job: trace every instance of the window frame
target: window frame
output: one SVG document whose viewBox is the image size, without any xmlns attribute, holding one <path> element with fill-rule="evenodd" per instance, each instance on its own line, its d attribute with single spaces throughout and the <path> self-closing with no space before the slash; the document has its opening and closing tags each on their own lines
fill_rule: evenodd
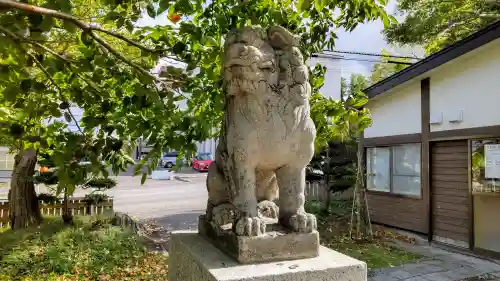
<svg viewBox="0 0 500 281">
<path fill-rule="evenodd" d="M 380 145 L 365 147 L 364 149 L 365 173 L 366 177 L 365 184 L 366 191 L 373 194 L 378 194 L 387 196 L 396 197 L 416 199 L 420 200 L 423 199 L 422 174 L 422 161 L 421 163 L 422 155 L 422 144 L 419 142 L 409 142 L 411 143 L 406 143 L 386 145 Z M 394 190 L 394 155 L 393 148 L 398 146 L 411 145 L 415 145 L 418 144 L 420 149 L 420 170 L 419 174 L 420 180 L 420 194 L 416 195 L 396 193 Z M 368 149 L 372 149 L 374 148 L 388 148 L 389 150 L 389 186 L 389 191 L 371 190 L 368 189 L 368 170 L 367 172 L 368 164 Z"/>
<path fill-rule="evenodd" d="M 365 148 L 365 161 L 366 179 L 365 183 L 366 185 L 366 190 L 374 193 L 387 194 L 391 194 L 392 192 L 392 162 L 393 164 L 392 157 L 392 150 L 391 146 L 375 146 L 373 147 L 369 147 Z M 368 149 L 375 149 L 378 148 L 388 148 L 389 150 L 389 191 L 375 190 L 369 190 L 368 187 Z"/>
<path fill-rule="evenodd" d="M 0 150 L 0 163 L 1 163 L 0 167 L 0 171 L 9 172 L 13 170 L 13 168 L 15 161 L 15 155 L 11 154 L 8 148 L 4 147 L 1 147 Z"/>
</svg>

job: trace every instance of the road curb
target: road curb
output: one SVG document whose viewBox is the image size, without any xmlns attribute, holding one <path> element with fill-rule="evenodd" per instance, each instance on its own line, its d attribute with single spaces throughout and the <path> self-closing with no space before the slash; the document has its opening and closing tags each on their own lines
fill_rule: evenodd
<svg viewBox="0 0 500 281">
<path fill-rule="evenodd" d="M 114 212 L 114 216 L 112 220 L 112 224 L 123 229 L 128 229 L 132 231 L 141 237 L 146 240 L 146 242 L 154 244 L 156 248 L 160 247 L 162 250 L 153 249 L 149 250 L 160 253 L 168 256 L 167 250 L 162 244 L 166 243 L 167 241 L 163 239 L 156 239 L 147 235 L 147 231 L 143 224 L 136 219 L 125 213 L 121 212 Z"/>
<path fill-rule="evenodd" d="M 174 178 L 176 180 L 184 182 L 191 182 L 191 180 L 189 180 L 189 178 L 177 176 L 174 175 L 173 179 Z"/>
</svg>

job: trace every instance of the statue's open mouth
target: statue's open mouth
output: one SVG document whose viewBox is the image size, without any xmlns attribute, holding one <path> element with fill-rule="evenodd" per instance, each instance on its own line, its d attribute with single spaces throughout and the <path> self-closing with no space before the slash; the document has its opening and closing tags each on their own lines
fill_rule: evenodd
<svg viewBox="0 0 500 281">
<path fill-rule="evenodd" d="M 235 68 L 240 68 L 251 67 L 252 65 L 252 61 L 249 61 L 245 59 L 237 58 L 233 58 L 235 59 L 231 59 L 225 64 L 225 68 L 233 70 Z M 257 69 L 253 69 L 254 71 L 256 70 L 271 71 L 271 72 L 275 70 L 275 65 L 273 61 L 271 60 L 264 60 L 256 63 Z"/>
<path fill-rule="evenodd" d="M 247 67 L 251 64 L 249 62 L 243 59 L 239 58 L 235 58 L 231 59 L 225 64 L 226 68 L 241 67 Z"/>
</svg>

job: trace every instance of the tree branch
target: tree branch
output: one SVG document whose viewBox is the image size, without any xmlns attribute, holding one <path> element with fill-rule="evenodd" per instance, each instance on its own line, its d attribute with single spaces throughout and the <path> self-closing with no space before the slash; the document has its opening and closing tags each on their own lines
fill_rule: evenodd
<svg viewBox="0 0 500 281">
<path fill-rule="evenodd" d="M 54 10 L 9 0 L 0 0 L 0 9 L 17 9 L 29 13 L 49 16 L 71 22 L 84 31 L 88 32 L 91 37 L 117 58 L 126 64 L 132 67 L 141 73 L 149 77 L 158 82 L 165 82 L 153 75 L 148 71 L 127 59 L 111 46 L 103 39 L 94 32 L 92 31 L 100 31 L 124 41 L 143 50 L 151 52 L 159 52 L 156 50 L 150 49 L 131 40 L 118 33 L 107 30 L 97 26 L 93 26 L 81 20 L 74 16 L 70 15 Z"/>
<path fill-rule="evenodd" d="M 105 49 L 110 53 L 123 62 L 128 65 L 135 69 L 144 75 L 145 75 L 153 79 L 154 81 L 161 82 L 158 77 L 155 76 L 148 71 L 136 64 L 126 58 L 111 46 L 103 39 L 94 32 L 90 30 L 89 35 L 95 40 Z"/>
<path fill-rule="evenodd" d="M 161 53 L 167 51 L 166 49 L 152 49 L 142 45 L 118 33 L 96 26 L 95 26 L 91 28 L 93 30 L 101 32 L 122 40 L 129 44 L 129 45 L 134 46 L 142 50 L 152 53 Z"/>
<path fill-rule="evenodd" d="M 22 40 L 22 38 L 19 38 L 16 34 L 5 28 L 1 26 L 0 27 L 0 31 L 6 35 L 17 45 L 19 49 L 27 55 L 30 56 L 40 69 L 54 86 L 58 89 L 61 98 L 63 98 L 62 91 L 62 90 L 59 85 L 55 82 L 50 74 L 45 68 L 42 64 L 37 58 L 37 57 L 27 51 L 20 43 Z M 72 113 L 70 109 L 71 108 L 67 108 L 68 113 L 71 117 L 75 123 L 76 126 L 83 136 L 83 134 L 84 134 L 78 122 Z"/>
<path fill-rule="evenodd" d="M 61 19 L 72 23 L 81 29 L 86 32 L 106 50 L 124 63 L 135 69 L 139 72 L 157 82 L 173 90 L 171 84 L 175 82 L 183 82 L 181 81 L 171 80 L 157 77 L 150 72 L 123 56 L 108 43 L 94 32 L 95 31 L 102 32 L 119 39 L 122 40 L 131 45 L 146 51 L 155 53 L 158 52 L 162 52 L 165 50 L 154 50 L 141 45 L 129 39 L 118 33 L 104 29 L 100 27 L 91 25 L 74 16 L 70 15 L 54 10 L 14 1 L 6 0 L 0 0 L 0 9 L 14 9 L 21 10 L 28 13 L 43 15 Z M 17 40 L 25 40 L 27 39 L 16 36 Z M 179 93 L 182 97 L 186 98 L 185 96 Z"/>
<path fill-rule="evenodd" d="M 38 47 L 43 49 L 47 52 L 58 58 L 62 60 L 67 64 L 69 69 L 79 78 L 82 80 L 90 87 L 96 92 L 101 95 L 101 92 L 92 82 L 88 80 L 79 73 L 75 72 L 73 68 L 72 69 L 71 61 L 67 58 L 63 56 L 51 49 L 43 45 L 36 42 L 29 42 L 32 44 Z"/>
</svg>

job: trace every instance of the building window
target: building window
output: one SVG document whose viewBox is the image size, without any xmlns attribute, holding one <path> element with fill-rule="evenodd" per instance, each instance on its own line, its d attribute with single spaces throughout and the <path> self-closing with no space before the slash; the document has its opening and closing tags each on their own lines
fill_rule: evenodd
<svg viewBox="0 0 500 281">
<path fill-rule="evenodd" d="M 0 170 L 9 171 L 10 171 L 13 169 L 14 161 L 14 155 L 9 153 L 8 149 L 6 149 L 2 148 L 1 150 L 0 148 Z"/>
<path fill-rule="evenodd" d="M 367 148 L 367 173 L 368 171 L 367 189 L 375 191 L 390 192 L 390 148 Z"/>
<path fill-rule="evenodd" d="M 389 147 L 383 147 L 367 148 L 367 190 L 392 193 L 394 194 L 407 195 L 415 197 L 421 197 L 420 161 L 421 153 L 421 146 L 418 142 L 417 144 L 409 144 L 397 145 Z"/>
<path fill-rule="evenodd" d="M 471 145 L 472 157 L 471 161 L 472 175 L 472 191 L 475 193 L 479 193 L 500 192 L 500 139 L 486 139 L 484 140 L 472 140 Z"/>
</svg>

